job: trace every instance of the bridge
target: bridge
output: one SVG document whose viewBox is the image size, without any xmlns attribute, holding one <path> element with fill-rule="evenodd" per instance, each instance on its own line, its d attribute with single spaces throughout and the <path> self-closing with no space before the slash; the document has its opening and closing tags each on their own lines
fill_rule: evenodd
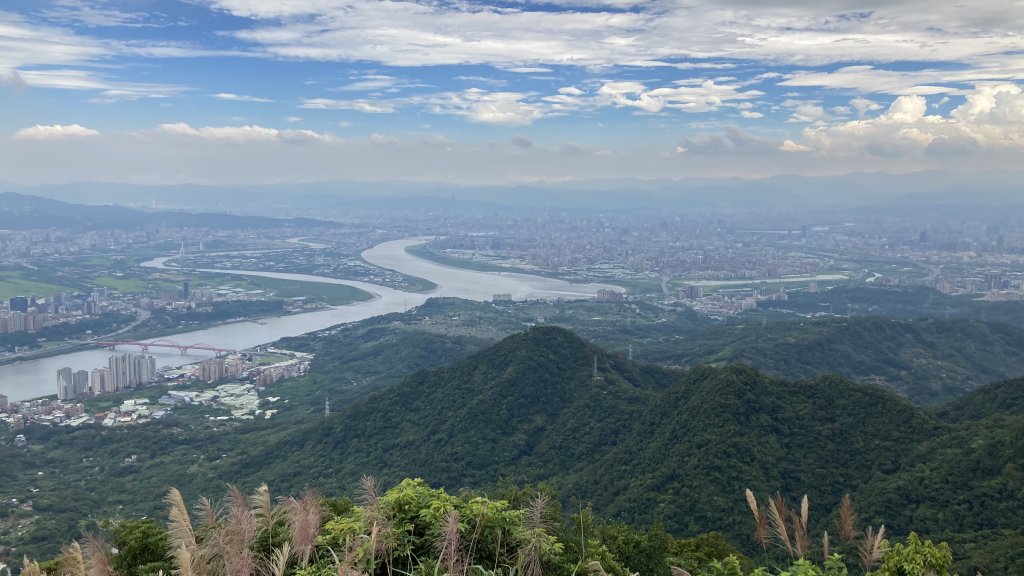
<svg viewBox="0 0 1024 576">
<path fill-rule="evenodd" d="M 187 354 L 190 350 L 194 350 L 212 352 L 218 355 L 237 352 L 234 350 L 221 348 L 204 343 L 190 344 L 181 344 L 169 339 L 159 339 L 147 342 L 132 340 L 113 340 L 95 341 L 91 344 L 111 349 L 115 349 L 119 346 L 133 346 L 139 348 L 143 353 L 148 352 L 150 348 L 177 348 L 182 355 Z"/>
</svg>

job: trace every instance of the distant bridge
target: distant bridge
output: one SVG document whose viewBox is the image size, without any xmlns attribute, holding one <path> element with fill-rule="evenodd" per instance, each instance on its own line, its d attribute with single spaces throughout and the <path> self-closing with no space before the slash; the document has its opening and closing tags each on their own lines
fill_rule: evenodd
<svg viewBox="0 0 1024 576">
<path fill-rule="evenodd" d="M 95 345 L 111 349 L 115 349 L 119 346 L 133 346 L 138 348 L 145 353 L 151 348 L 177 348 L 182 355 L 186 354 L 191 350 L 195 350 L 212 352 L 218 355 L 237 352 L 235 350 L 221 348 L 204 343 L 190 344 L 181 344 L 169 339 L 160 339 L 147 342 L 132 340 L 118 340 L 96 341 L 91 343 Z"/>
</svg>

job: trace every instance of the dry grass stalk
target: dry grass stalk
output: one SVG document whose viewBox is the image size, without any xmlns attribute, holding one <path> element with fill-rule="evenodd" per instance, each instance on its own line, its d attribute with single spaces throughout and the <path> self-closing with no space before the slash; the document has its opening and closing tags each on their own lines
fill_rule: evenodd
<svg viewBox="0 0 1024 576">
<path fill-rule="evenodd" d="M 768 527 L 767 513 L 764 509 L 759 507 L 755 495 L 750 489 L 746 489 L 745 493 L 747 502 L 754 517 L 755 521 L 755 530 L 753 536 L 754 540 L 762 545 L 765 550 L 770 538 Z"/>
<path fill-rule="evenodd" d="M 671 576 L 692 576 L 689 572 L 682 568 L 675 566 L 670 566 Z"/>
<path fill-rule="evenodd" d="M 460 516 L 458 510 L 451 510 L 444 516 L 442 531 L 438 534 L 437 546 L 439 550 L 439 562 L 445 569 L 449 575 L 461 574 L 464 564 L 461 552 L 461 540 L 459 528 Z"/>
<path fill-rule="evenodd" d="M 530 500 L 528 514 L 523 527 L 530 531 L 544 530 L 548 527 L 546 518 L 551 505 L 551 499 L 549 495 L 541 493 Z"/>
<path fill-rule="evenodd" d="M 608 575 L 599 561 L 593 560 L 586 565 L 588 572 L 591 576 L 608 576 Z M 676 576 L 674 572 L 673 571 L 673 576 Z"/>
<path fill-rule="evenodd" d="M 779 546 L 786 550 L 789 555 L 793 556 L 795 551 L 788 532 L 787 524 L 787 520 L 791 513 L 785 503 L 781 495 L 777 494 L 775 498 L 769 499 L 768 514 L 771 535 L 773 536 Z"/>
<path fill-rule="evenodd" d="M 286 571 L 289 559 L 291 555 L 292 551 L 288 542 L 285 542 L 281 548 L 275 550 L 271 559 L 269 568 L 267 572 L 267 576 L 284 576 Z"/>
<path fill-rule="evenodd" d="M 39 563 L 35 561 L 30 561 L 25 555 L 23 558 L 23 566 L 21 572 L 21 576 L 45 576 L 45 573 L 41 569 Z"/>
<path fill-rule="evenodd" d="M 259 486 L 249 498 L 250 509 L 258 532 L 271 531 L 275 518 L 275 509 L 268 486 L 265 482 Z"/>
<path fill-rule="evenodd" d="M 174 550 L 172 558 L 174 566 L 173 573 L 177 576 L 197 576 L 193 568 L 197 563 L 196 559 L 192 551 L 187 548 L 185 544 L 179 544 Z"/>
<path fill-rule="evenodd" d="M 76 540 L 63 546 L 59 558 L 60 573 L 64 576 L 86 576 L 86 565 L 82 549 L 80 545 Z"/>
<path fill-rule="evenodd" d="M 369 538 L 371 555 L 369 561 L 369 571 L 374 571 L 376 567 L 376 555 L 388 552 L 392 546 L 390 524 L 381 509 L 380 492 L 378 485 L 374 477 L 370 476 L 363 476 L 360 481 L 360 492 L 358 501 L 363 510 L 364 517 L 370 528 Z"/>
<path fill-rule="evenodd" d="M 871 572 L 874 567 L 881 561 L 883 555 L 882 542 L 885 532 L 885 527 L 884 525 L 879 528 L 877 534 L 870 525 L 865 531 L 865 537 L 858 547 L 859 556 L 865 573 Z"/>
<path fill-rule="evenodd" d="M 210 555 L 220 558 L 223 564 L 225 576 L 252 576 L 256 568 L 256 563 L 250 550 L 256 536 L 256 523 L 245 496 L 236 486 L 229 486 L 227 496 L 227 516 L 215 537 L 210 539 Z"/>
<path fill-rule="evenodd" d="M 173 546 L 184 545 L 187 549 L 192 550 L 196 548 L 196 541 L 187 508 L 179 491 L 172 486 L 164 500 L 169 507 L 168 533 Z"/>
<path fill-rule="evenodd" d="M 366 576 L 366 573 L 359 571 L 354 564 L 357 556 L 358 545 L 350 540 L 346 540 L 343 556 L 339 558 L 332 548 L 330 551 L 335 560 L 335 566 L 338 576 Z"/>
<path fill-rule="evenodd" d="M 321 524 L 323 513 L 319 494 L 308 487 L 300 498 L 288 498 L 283 505 L 285 520 L 290 532 L 292 553 L 303 568 L 307 567 L 315 547 L 317 535 Z"/>
<path fill-rule="evenodd" d="M 527 540 L 519 550 L 519 560 L 523 576 L 542 576 L 541 560 L 542 542 L 546 535 L 545 531 L 547 527 L 547 516 L 551 503 L 550 496 L 542 493 L 531 499 L 523 526 L 527 534 Z"/>
<path fill-rule="evenodd" d="M 837 525 L 839 538 L 845 543 L 849 544 L 854 538 L 856 533 L 855 524 L 857 516 L 853 508 L 851 495 L 847 493 L 843 496 L 840 509 L 840 513 Z"/>
<path fill-rule="evenodd" d="M 822 542 L 823 563 L 827 561 L 830 556 L 830 542 L 828 532 L 824 531 Z"/>
<path fill-rule="evenodd" d="M 205 497 L 200 497 L 195 507 L 196 515 L 199 525 L 208 531 L 213 531 L 217 529 L 218 523 L 219 513 L 210 499 Z"/>
<path fill-rule="evenodd" d="M 114 571 L 107 552 L 110 548 L 104 541 L 92 534 L 87 534 L 85 538 L 85 545 L 83 549 L 83 555 L 85 560 L 87 576 L 114 576 Z"/>
<path fill-rule="evenodd" d="M 808 527 L 809 509 L 809 502 L 808 497 L 805 493 L 802 498 L 801 503 L 800 522 L 802 529 L 806 532 Z"/>
<path fill-rule="evenodd" d="M 375 479 L 373 476 L 363 476 L 360 481 L 360 493 L 358 499 L 358 503 L 365 509 L 379 510 L 379 488 Z"/>
<path fill-rule="evenodd" d="M 168 534 L 171 546 L 175 551 L 173 557 L 175 574 L 182 576 L 205 576 L 205 563 L 201 561 L 199 547 L 191 523 L 187 508 L 179 491 L 172 487 L 163 501 L 169 506 L 168 521 Z"/>
<path fill-rule="evenodd" d="M 793 548 L 797 556 L 801 558 L 805 557 L 809 542 L 807 529 L 809 513 L 809 502 L 806 494 L 802 497 L 799 517 L 794 511 L 790 517 L 792 526 L 793 544 Z"/>
</svg>

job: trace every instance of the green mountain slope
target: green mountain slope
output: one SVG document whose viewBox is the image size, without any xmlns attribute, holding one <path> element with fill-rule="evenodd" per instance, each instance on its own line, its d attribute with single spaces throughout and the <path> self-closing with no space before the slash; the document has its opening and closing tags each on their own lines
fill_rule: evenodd
<svg viewBox="0 0 1024 576">
<path fill-rule="evenodd" d="M 659 522 L 679 537 L 717 529 L 749 552 L 755 552 L 742 490 L 749 487 L 762 494 L 810 495 L 814 530 L 832 529 L 831 517 L 842 493 L 852 492 L 865 522 L 887 524 L 896 537 L 913 528 L 926 537 L 950 540 L 962 567 L 978 567 L 986 575 L 1014 574 L 1014 545 L 1024 538 L 1019 518 L 1024 517 L 1024 417 L 1019 410 L 1024 380 L 984 387 L 933 415 L 887 390 L 834 377 L 795 381 L 780 380 L 745 366 L 701 367 L 685 372 L 632 362 L 559 328 L 537 326 L 446 366 L 422 371 L 355 399 L 337 414 L 254 422 L 231 428 L 210 420 L 192 430 L 183 424 L 187 411 L 158 423 L 129 429 L 33 430 L 31 444 L 9 486 L 36 489 L 37 510 L 49 514 L 28 543 L 61 540 L 52 536 L 103 519 L 102 511 L 117 510 L 126 515 L 150 514 L 168 485 L 179 486 L 187 498 L 217 492 L 225 481 L 251 488 L 266 480 L 275 492 L 296 493 L 309 484 L 328 493 L 350 492 L 364 473 L 389 483 L 416 476 L 454 492 L 462 487 L 493 488 L 502 480 L 553 485 L 565 500 L 591 502 L 598 515 L 641 524 Z M 408 349 L 409 366 L 425 360 Z M 426 349 L 444 351 L 441 338 Z"/>
<path fill-rule="evenodd" d="M 743 363 L 788 379 L 811 378 L 833 372 L 854 380 L 888 387 L 921 406 L 937 406 L 984 384 L 1024 374 L 1024 330 L 1007 324 L 962 320 L 920 319 L 893 319 L 878 317 L 816 319 L 719 326 L 706 329 L 694 337 L 678 339 L 670 344 L 654 345 L 643 353 L 646 360 L 688 366 L 704 363 L 720 364 Z"/>
<path fill-rule="evenodd" d="M 609 350 L 627 353 L 631 346 L 635 360 L 682 367 L 742 363 L 785 379 L 806 379 L 831 374 L 892 389 L 920 406 L 935 407 L 982 385 L 1024 374 L 1024 330 L 1008 324 L 957 319 L 858 317 L 804 318 L 770 315 L 771 321 L 748 320 L 740 323 L 714 324 L 686 309 L 668 309 L 647 304 L 579 302 L 563 303 L 528 302 L 497 305 L 436 297 L 409 313 L 388 315 L 344 327 L 282 341 L 281 346 L 317 353 L 311 377 L 287 385 L 293 401 L 303 402 L 307 413 L 319 409 L 327 395 L 337 407 L 391 384 L 419 369 L 437 367 L 493 344 L 535 322 L 567 328 Z"/>
<path fill-rule="evenodd" d="M 237 474 L 244 474 L 246 465 L 259 465 L 262 472 L 302 470 L 316 454 L 316 483 L 351 483 L 367 472 L 389 481 L 412 475 L 450 488 L 486 485 L 501 477 L 554 483 L 565 495 L 580 495 L 601 510 L 633 522 L 663 521 L 672 530 L 689 533 L 712 528 L 740 538 L 747 533 L 746 511 L 736 503 L 744 488 L 795 493 L 813 489 L 822 502 L 836 502 L 842 493 L 899 467 L 905 446 L 934 433 L 937 424 L 924 412 L 886 390 L 833 378 L 796 382 L 779 381 L 746 367 L 702 368 L 686 374 L 635 364 L 616 354 L 610 354 L 559 328 L 533 328 L 447 367 L 423 372 L 360 400 L 324 425 L 311 426 L 279 438 L 280 445 L 263 447 L 276 456 L 262 464 L 248 456 L 237 456 Z M 307 475 L 283 474 L 277 480 L 300 487 Z M 595 354 L 600 379 L 592 377 Z"/>
<path fill-rule="evenodd" d="M 1024 378 L 987 385 L 944 407 L 937 415 L 949 424 L 940 435 L 923 437 L 916 445 L 908 447 L 908 465 L 888 476 L 869 483 L 862 492 L 874 509 L 890 511 L 886 521 L 898 531 L 912 526 L 928 526 L 937 537 L 949 539 L 959 557 L 968 559 L 961 564 L 961 573 L 1004 574 L 1024 574 L 1024 421 Z"/>
</svg>

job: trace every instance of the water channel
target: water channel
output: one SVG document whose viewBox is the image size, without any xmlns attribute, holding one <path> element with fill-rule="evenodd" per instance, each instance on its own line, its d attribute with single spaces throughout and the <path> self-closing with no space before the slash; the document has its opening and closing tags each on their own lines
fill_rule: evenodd
<svg viewBox="0 0 1024 576">
<path fill-rule="evenodd" d="M 490 300 L 496 293 L 509 293 L 514 299 L 583 298 L 591 296 L 601 289 L 617 289 L 612 286 L 593 284 L 577 284 L 525 274 L 480 272 L 448 267 L 409 254 L 405 248 L 427 241 L 421 238 L 383 242 L 363 252 L 362 257 L 372 264 L 431 281 L 438 287 L 430 293 L 409 293 L 370 283 L 299 274 L 251 271 L 204 269 L 198 271 L 247 275 L 301 281 L 349 285 L 369 292 L 375 296 L 370 300 L 313 312 L 219 325 L 208 329 L 184 332 L 162 337 L 183 344 L 205 343 L 220 348 L 243 349 L 339 324 L 404 310 L 422 304 L 429 296 L 449 296 L 479 301 Z M 13 402 L 56 393 L 57 370 L 68 365 L 74 370 L 89 370 L 107 365 L 110 350 L 95 349 L 0 366 L 0 392 Z M 157 366 L 179 366 L 210 357 L 208 353 L 198 352 L 182 355 L 175 349 L 153 348 L 148 352 L 156 358 Z M 142 263 L 144 267 L 161 268 L 171 256 Z"/>
</svg>

